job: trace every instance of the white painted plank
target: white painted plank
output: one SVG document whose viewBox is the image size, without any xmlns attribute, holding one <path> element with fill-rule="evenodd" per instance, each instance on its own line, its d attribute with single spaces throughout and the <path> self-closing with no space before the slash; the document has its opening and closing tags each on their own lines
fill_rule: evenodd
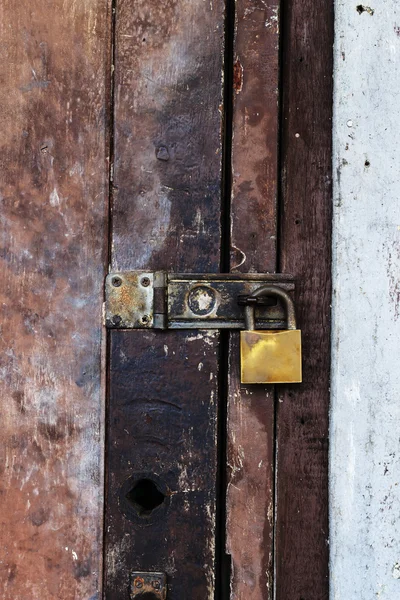
<svg viewBox="0 0 400 600">
<path fill-rule="evenodd" d="M 331 600 L 371 600 L 376 598 L 394 600 L 400 598 L 400 424 L 400 155 L 399 151 L 400 115 L 400 7 L 396 0 L 377 0 L 369 7 L 344 0 L 336 0 L 335 86 L 334 103 L 334 168 L 335 176 L 334 199 L 333 276 L 334 280 L 330 480 L 331 507 Z"/>
</svg>

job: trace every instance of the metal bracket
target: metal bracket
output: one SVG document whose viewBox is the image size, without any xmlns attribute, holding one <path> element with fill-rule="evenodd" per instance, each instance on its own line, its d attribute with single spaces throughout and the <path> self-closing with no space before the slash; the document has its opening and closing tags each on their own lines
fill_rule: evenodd
<svg viewBox="0 0 400 600">
<path fill-rule="evenodd" d="M 161 572 L 133 572 L 131 575 L 131 585 L 130 596 L 131 600 L 140 600 L 140 598 L 147 598 L 157 600 L 166 600 L 167 596 L 167 585 L 166 574 Z"/>
<path fill-rule="evenodd" d="M 276 285 L 289 292 L 294 290 L 294 277 L 280 274 L 179 274 L 162 272 L 133 271 L 109 274 L 106 279 L 105 290 L 105 324 L 107 328 L 122 329 L 245 329 L 244 310 L 239 304 L 243 296 L 250 295 L 265 283 Z M 285 316 L 283 308 L 274 298 L 266 298 L 259 307 L 257 313 L 257 329 L 278 329 L 285 326 Z"/>
</svg>

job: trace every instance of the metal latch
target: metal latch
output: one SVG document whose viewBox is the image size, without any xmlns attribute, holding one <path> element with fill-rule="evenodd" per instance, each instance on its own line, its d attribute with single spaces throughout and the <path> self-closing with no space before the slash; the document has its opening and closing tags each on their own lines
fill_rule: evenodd
<svg viewBox="0 0 400 600">
<path fill-rule="evenodd" d="M 151 272 L 143 271 L 112 272 L 106 277 L 105 292 L 105 324 L 107 328 L 122 329 L 245 329 L 245 324 L 243 307 L 239 304 L 264 284 L 271 284 L 279 287 L 288 292 L 294 290 L 294 277 L 281 274 L 179 274 L 162 271 Z M 285 326 L 285 314 L 282 306 L 272 297 L 266 297 L 258 301 L 257 329 L 279 329 Z"/>
<path fill-rule="evenodd" d="M 130 596 L 131 600 L 138 600 L 146 598 L 154 600 L 166 600 L 167 596 L 167 587 L 166 574 L 161 572 L 135 572 L 131 574 L 131 585 Z"/>
</svg>

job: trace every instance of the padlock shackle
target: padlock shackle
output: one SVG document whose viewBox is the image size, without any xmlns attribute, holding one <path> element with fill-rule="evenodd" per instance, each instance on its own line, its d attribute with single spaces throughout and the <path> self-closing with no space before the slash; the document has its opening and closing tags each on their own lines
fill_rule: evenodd
<svg viewBox="0 0 400 600">
<path fill-rule="evenodd" d="M 255 309 L 254 305 L 247 304 L 244 306 L 245 320 L 245 326 L 246 330 L 254 330 L 255 328 Z"/>
<path fill-rule="evenodd" d="M 293 301 L 287 292 L 278 286 L 272 285 L 264 285 L 251 294 L 251 297 L 256 298 L 262 296 L 272 296 L 282 300 L 286 310 L 287 316 L 287 330 L 297 330 L 295 309 Z M 245 306 L 245 315 L 246 329 L 251 330 L 255 329 L 255 309 L 254 305 L 249 304 Z"/>
</svg>

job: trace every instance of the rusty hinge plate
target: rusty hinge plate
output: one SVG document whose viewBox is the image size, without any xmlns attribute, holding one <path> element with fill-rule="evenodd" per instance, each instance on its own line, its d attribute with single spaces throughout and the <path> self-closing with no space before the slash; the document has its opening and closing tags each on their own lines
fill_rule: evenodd
<svg viewBox="0 0 400 600">
<path fill-rule="evenodd" d="M 131 585 L 130 596 L 131 600 L 140 600 L 140 598 L 145 598 L 157 600 L 166 600 L 167 596 L 167 585 L 166 574 L 161 572 L 135 572 L 131 574 Z"/>
<path fill-rule="evenodd" d="M 105 325 L 110 328 L 165 328 L 165 295 L 166 275 L 162 272 L 137 272 L 110 273 L 106 279 L 105 294 L 106 298 L 105 305 Z"/>
<path fill-rule="evenodd" d="M 244 329 L 244 311 L 237 301 L 240 296 L 249 295 L 262 285 L 268 283 L 276 285 L 290 292 L 294 289 L 294 277 L 280 274 L 178 274 L 159 271 L 155 272 L 136 271 L 132 272 L 111 273 L 107 276 L 105 290 L 105 323 L 108 328 L 123 329 L 146 329 L 150 328 L 163 329 L 192 329 L 196 328 L 213 329 Z M 265 304 L 257 309 L 257 329 L 278 329 L 285 326 L 285 318 L 283 308 L 274 299 L 266 299 Z"/>
</svg>

